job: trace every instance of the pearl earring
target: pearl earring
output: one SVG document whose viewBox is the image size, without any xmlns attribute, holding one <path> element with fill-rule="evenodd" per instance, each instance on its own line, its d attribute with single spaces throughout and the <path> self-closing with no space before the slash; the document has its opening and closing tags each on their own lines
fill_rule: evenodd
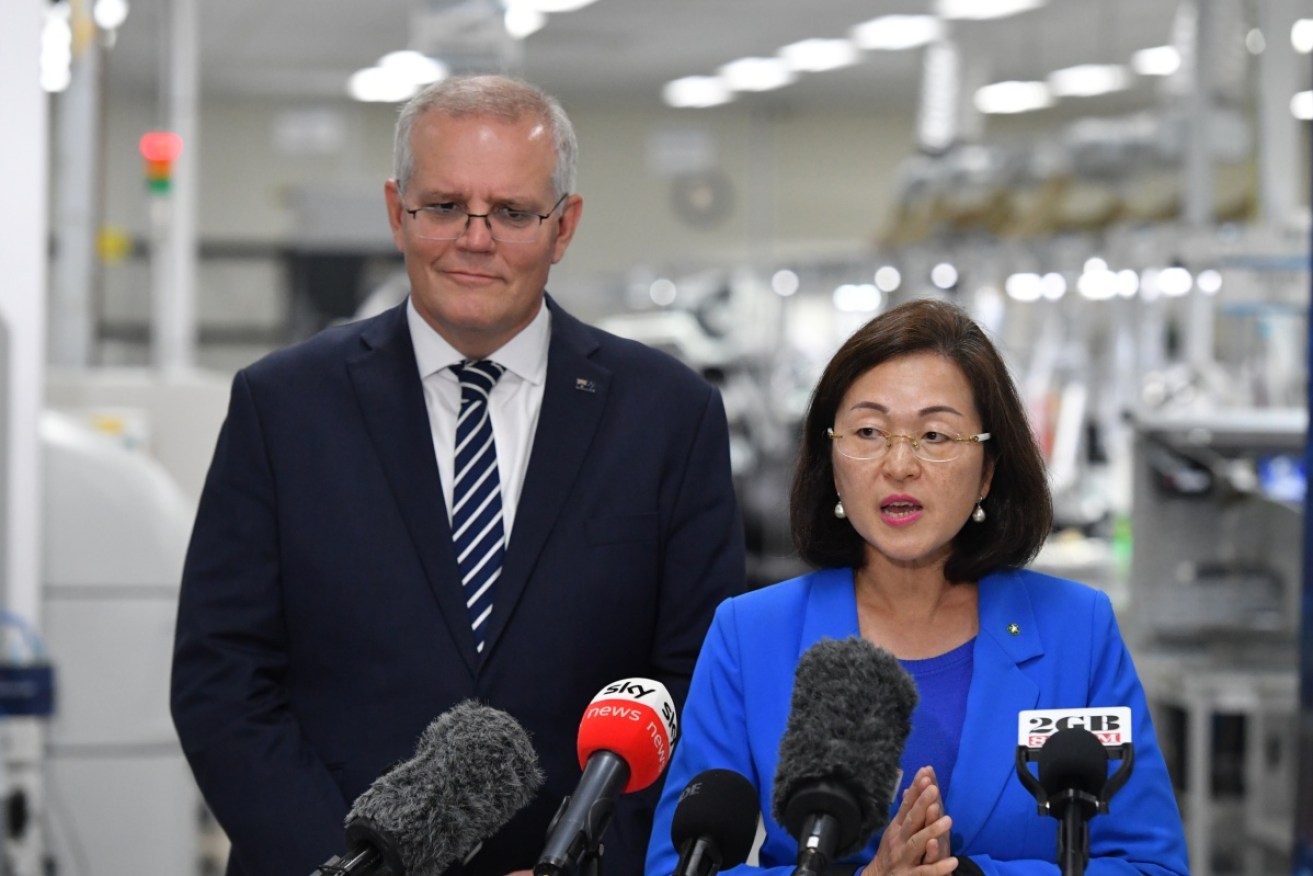
<svg viewBox="0 0 1313 876">
<path fill-rule="evenodd" d="M 978 524 L 984 522 L 987 516 L 982 506 L 983 496 L 978 499 L 975 508 L 971 514 L 971 519 Z"/>
<path fill-rule="evenodd" d="M 846 519 L 846 513 L 841 499 L 835 504 L 833 512 L 835 517 L 839 519 Z"/>
</svg>

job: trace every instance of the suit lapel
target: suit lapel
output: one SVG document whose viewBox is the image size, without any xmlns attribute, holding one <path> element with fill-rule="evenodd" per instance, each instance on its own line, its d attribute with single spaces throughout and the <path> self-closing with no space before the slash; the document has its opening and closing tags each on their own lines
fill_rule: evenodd
<svg viewBox="0 0 1313 876">
<path fill-rule="evenodd" d="M 485 653 L 490 656 L 524 590 L 546 542 L 560 516 L 586 458 L 605 409 L 612 373 L 590 359 L 598 344 L 582 324 L 561 309 L 549 296 L 546 303 L 551 309 L 552 325 L 543 400 L 513 529 L 486 638 Z"/>
<path fill-rule="evenodd" d="M 403 304 L 378 318 L 361 334 L 366 350 L 347 361 L 347 371 L 354 386 L 368 433 L 448 629 L 471 674 L 476 670 L 477 656 L 464 602 L 433 448 L 432 434 Z"/>
<path fill-rule="evenodd" d="M 1017 741 L 1017 713 L 1037 706 L 1040 689 L 1019 667 L 1022 662 L 1043 654 L 1034 613 L 1022 587 L 1000 587 L 999 576 L 988 576 L 980 582 L 980 626 L 974 651 L 973 683 L 969 694 L 958 755 L 945 807 L 954 817 L 955 824 L 968 828 L 953 845 L 970 846 L 1009 783 L 1016 782 L 1014 757 Z"/>
</svg>

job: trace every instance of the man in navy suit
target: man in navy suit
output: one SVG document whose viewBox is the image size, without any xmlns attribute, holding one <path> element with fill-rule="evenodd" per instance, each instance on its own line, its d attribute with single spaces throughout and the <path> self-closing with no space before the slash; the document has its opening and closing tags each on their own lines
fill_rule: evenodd
<svg viewBox="0 0 1313 876">
<path fill-rule="evenodd" d="M 548 821 L 580 777 L 574 742 L 586 703 L 609 682 L 632 675 L 660 680 L 680 704 L 714 606 L 744 586 L 743 536 L 730 476 L 725 413 L 718 393 L 695 373 L 663 354 L 582 324 L 545 293 L 549 268 L 563 256 L 581 220 L 582 198 L 574 192 L 576 148 L 572 126 L 556 101 L 519 80 L 489 75 L 431 85 L 404 108 L 397 124 L 395 177 L 384 186 L 390 223 L 411 283 L 407 302 L 372 319 L 337 328 L 273 354 L 238 373 L 203 494 L 184 571 L 172 679 L 172 710 L 180 739 L 207 802 L 232 841 L 229 876 L 303 876 L 344 848 L 343 817 L 372 780 L 412 753 L 426 724 L 469 697 L 509 712 L 529 731 L 548 779 L 536 798 L 454 873 L 494 876 L 531 869 L 544 844 Z M 464 591 L 469 571 L 457 556 L 452 522 L 462 363 L 494 362 L 492 390 L 485 392 L 498 496 L 478 500 L 499 512 L 476 526 L 489 535 L 490 587 L 477 595 Z M 654 795 L 622 796 L 605 838 L 604 869 L 617 876 L 641 873 Z"/>
</svg>

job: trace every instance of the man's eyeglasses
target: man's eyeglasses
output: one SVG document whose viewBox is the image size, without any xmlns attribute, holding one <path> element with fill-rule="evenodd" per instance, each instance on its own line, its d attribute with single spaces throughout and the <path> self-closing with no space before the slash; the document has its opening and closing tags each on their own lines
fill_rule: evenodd
<svg viewBox="0 0 1313 876">
<path fill-rule="evenodd" d="M 843 456 L 856 460 L 874 460 L 882 458 L 890 452 L 895 438 L 908 441 L 914 455 L 923 460 L 933 462 L 946 462 L 959 457 L 968 444 L 979 444 L 989 440 L 992 434 L 985 432 L 968 436 L 953 435 L 929 430 L 918 438 L 908 435 L 889 433 L 874 427 L 860 427 L 846 433 L 840 433 L 831 428 L 826 430 L 827 437 L 834 441 L 837 449 Z"/>
<path fill-rule="evenodd" d="M 549 218 L 568 197 L 568 193 L 562 195 L 546 214 L 500 206 L 484 214 L 469 213 L 461 204 L 453 202 L 428 205 L 413 209 L 403 207 L 403 211 L 412 217 L 416 237 L 432 240 L 455 240 L 467 231 L 469 222 L 474 219 L 483 220 L 493 240 L 506 243 L 531 243 L 538 239 L 543 222 Z"/>
</svg>

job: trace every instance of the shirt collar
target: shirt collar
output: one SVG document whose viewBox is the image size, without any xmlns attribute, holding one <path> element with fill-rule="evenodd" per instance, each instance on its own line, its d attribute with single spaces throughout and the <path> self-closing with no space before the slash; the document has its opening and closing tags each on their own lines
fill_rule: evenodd
<svg viewBox="0 0 1313 876">
<path fill-rule="evenodd" d="M 529 324 L 489 357 L 523 380 L 535 385 L 541 385 L 545 379 L 551 323 L 550 310 L 544 302 L 535 317 Z M 436 372 L 442 372 L 465 358 L 426 322 L 416 309 L 412 298 L 408 296 L 406 306 L 407 320 L 421 380 Z"/>
</svg>

